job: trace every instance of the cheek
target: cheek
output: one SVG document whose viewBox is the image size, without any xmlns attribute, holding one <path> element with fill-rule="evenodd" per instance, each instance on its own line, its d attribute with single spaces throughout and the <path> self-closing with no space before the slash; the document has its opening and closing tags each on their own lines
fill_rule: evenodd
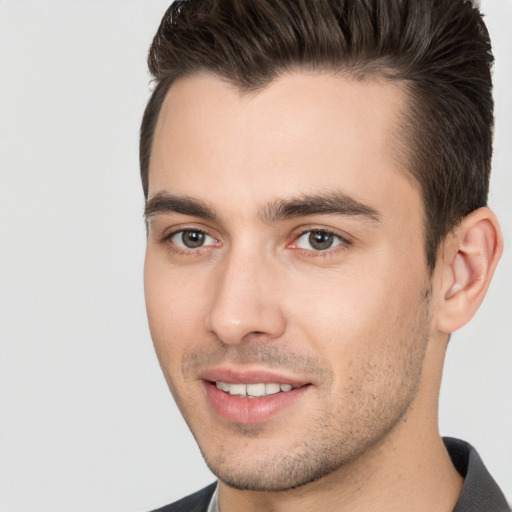
<svg viewBox="0 0 512 512">
<path fill-rule="evenodd" d="M 156 352 L 162 366 L 168 367 L 174 365 L 178 365 L 182 355 L 193 347 L 202 338 L 201 333 L 204 328 L 204 312 L 206 308 L 208 285 L 206 280 L 199 277 L 195 271 L 174 268 L 148 251 L 146 258 L 144 270 L 144 281 L 146 304 L 149 325 Z"/>
<path fill-rule="evenodd" d="M 293 306 L 293 317 L 297 326 L 315 346 L 314 349 L 319 352 L 329 366 L 337 366 L 337 373 L 344 375 L 353 373 L 358 368 L 387 362 L 402 352 L 402 343 L 409 343 L 413 340 L 421 294 L 425 287 L 423 273 L 409 272 L 407 276 L 392 259 L 381 257 L 379 262 L 367 265 L 361 265 L 361 269 L 341 269 L 323 280 L 317 280 L 315 288 L 306 282 L 298 283 L 301 293 L 296 290 Z"/>
</svg>

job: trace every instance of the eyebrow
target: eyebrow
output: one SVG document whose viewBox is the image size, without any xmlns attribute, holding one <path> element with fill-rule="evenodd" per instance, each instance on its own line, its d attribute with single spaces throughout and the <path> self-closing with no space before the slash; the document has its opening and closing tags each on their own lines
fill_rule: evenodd
<svg viewBox="0 0 512 512">
<path fill-rule="evenodd" d="M 203 218 L 209 220 L 217 220 L 217 216 L 213 210 L 206 204 L 199 200 L 188 197 L 182 197 L 170 195 L 164 192 L 159 192 L 154 196 L 147 200 L 144 212 L 146 222 L 158 214 L 175 213 Z"/>
<path fill-rule="evenodd" d="M 260 210 L 259 215 L 264 222 L 269 223 L 306 216 L 331 214 L 349 216 L 358 216 L 376 222 L 380 222 L 380 215 L 376 209 L 357 200 L 353 197 L 337 190 L 336 192 L 308 195 L 282 199 L 270 202 Z M 220 219 L 213 209 L 203 202 L 195 198 L 175 196 L 160 192 L 147 201 L 144 213 L 146 221 L 159 214 L 176 213 L 216 221 Z"/>
<path fill-rule="evenodd" d="M 379 222 L 381 217 L 376 209 L 357 200 L 354 197 L 339 191 L 334 192 L 310 195 L 304 195 L 294 198 L 284 199 L 269 203 L 261 212 L 261 217 L 265 222 L 269 222 L 312 215 L 332 214 L 336 215 L 353 216 L 359 216 L 372 221 Z"/>
</svg>

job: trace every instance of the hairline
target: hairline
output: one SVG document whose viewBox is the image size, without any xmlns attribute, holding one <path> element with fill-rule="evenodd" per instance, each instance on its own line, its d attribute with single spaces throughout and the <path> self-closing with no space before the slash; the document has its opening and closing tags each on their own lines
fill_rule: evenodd
<svg viewBox="0 0 512 512">
<path fill-rule="evenodd" d="M 344 78 L 355 82 L 378 81 L 384 81 L 391 85 L 398 84 L 402 93 L 403 103 L 403 109 L 399 112 L 395 121 L 395 128 L 391 134 L 398 150 L 396 156 L 394 153 L 390 155 L 398 164 L 403 173 L 421 193 L 421 184 L 410 167 L 414 167 L 414 161 L 411 155 L 412 150 L 410 137 L 407 137 L 405 128 L 412 132 L 412 122 L 411 110 L 414 105 L 414 98 L 409 86 L 410 81 L 398 76 L 391 66 L 377 68 L 377 64 L 373 61 L 369 63 L 364 62 L 358 67 L 354 65 L 340 65 L 338 69 L 328 69 L 327 66 L 300 64 L 283 67 L 267 80 L 261 80 L 253 85 L 247 86 L 240 82 L 208 68 L 200 68 L 160 78 L 151 98 L 159 87 L 163 89 L 160 93 L 162 97 L 157 113 L 154 117 L 154 124 L 150 132 L 148 154 L 149 158 L 144 169 L 144 190 L 146 202 L 148 197 L 149 174 L 155 136 L 164 104 L 174 84 L 182 80 L 193 77 L 217 78 L 243 95 L 257 94 L 270 87 L 283 77 L 296 73 L 307 73 Z M 383 71 L 387 70 L 389 74 Z"/>
</svg>

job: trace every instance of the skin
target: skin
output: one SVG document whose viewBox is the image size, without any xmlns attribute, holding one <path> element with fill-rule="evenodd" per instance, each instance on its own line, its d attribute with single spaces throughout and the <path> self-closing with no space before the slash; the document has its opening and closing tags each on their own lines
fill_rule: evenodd
<svg viewBox="0 0 512 512">
<path fill-rule="evenodd" d="M 170 88 L 157 124 L 150 166 L 147 251 L 145 266 L 145 286 L 148 317 L 155 348 L 168 385 L 210 468 L 220 479 L 219 496 L 222 512 L 241 510 L 390 510 L 453 510 L 463 483 L 450 461 L 437 431 L 437 402 L 448 333 L 467 321 L 483 295 L 500 251 L 495 220 L 487 210 L 468 221 L 446 243 L 433 276 L 427 271 L 423 234 L 424 213 L 419 189 L 407 173 L 407 161 L 392 151 L 405 99 L 400 87 L 377 79 L 363 82 L 317 73 L 298 72 L 283 76 L 261 91 L 243 94 L 215 76 L 197 75 L 181 78 Z M 308 384 L 301 396 L 282 411 L 261 422 L 230 421 L 217 415 L 204 392 L 204 371 L 219 367 L 236 371 L 269 371 Z M 372 212 L 297 212 L 292 216 L 275 215 L 276 204 L 307 196 L 324 197 L 335 192 L 349 197 Z M 309 232 L 334 233 L 332 246 L 322 251 L 310 244 Z M 183 246 L 182 233 L 205 232 L 204 245 L 193 248 Z M 185 197 L 208 208 L 208 215 L 178 202 Z M 481 252 L 461 251 L 461 239 Z"/>
</svg>

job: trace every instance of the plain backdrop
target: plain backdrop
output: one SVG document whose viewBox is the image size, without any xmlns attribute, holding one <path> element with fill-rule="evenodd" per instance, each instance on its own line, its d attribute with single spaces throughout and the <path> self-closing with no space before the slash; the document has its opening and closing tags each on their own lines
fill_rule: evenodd
<svg viewBox="0 0 512 512">
<path fill-rule="evenodd" d="M 0 0 L 0 512 L 141 512 L 182 497 L 213 480 L 171 398 L 154 355 L 145 317 L 142 276 L 145 236 L 142 217 L 143 198 L 138 175 L 138 130 L 142 111 L 150 91 L 145 61 L 147 49 L 169 2 L 162 0 L 40 0 Z M 454 335 L 449 348 L 440 406 L 440 432 L 468 440 L 475 445 L 508 498 L 512 499 L 512 304 L 512 207 L 511 203 L 512 121 L 512 0 L 483 0 L 482 5 L 495 46 L 496 131 L 493 182 L 490 203 L 502 221 L 506 250 L 485 303 L 471 324 Z"/>
</svg>

